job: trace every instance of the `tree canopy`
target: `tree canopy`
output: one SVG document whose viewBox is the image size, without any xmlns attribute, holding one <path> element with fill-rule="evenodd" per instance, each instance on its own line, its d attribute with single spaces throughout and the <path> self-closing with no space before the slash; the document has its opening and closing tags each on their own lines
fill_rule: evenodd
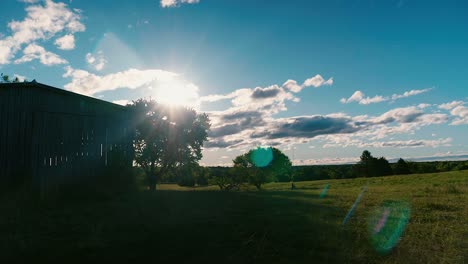
<svg viewBox="0 0 468 264">
<path fill-rule="evenodd" d="M 291 177 L 292 164 L 288 157 L 278 149 L 269 147 L 267 148 L 263 148 L 259 147 L 259 148 L 250 150 L 250 151 L 242 155 L 236 157 L 233 161 L 236 174 L 246 178 L 246 181 L 260 189 L 262 184 L 269 181 L 277 181 L 281 177 Z M 266 160 L 270 160 L 267 163 Z M 261 160 L 261 162 L 257 161 Z"/>
<path fill-rule="evenodd" d="M 396 175 L 410 174 L 410 171 L 408 163 L 404 160 L 405 159 L 400 158 L 395 165 L 393 170 Z"/>
<path fill-rule="evenodd" d="M 207 115 L 203 113 L 199 115 L 195 110 L 187 108 L 162 105 L 153 100 L 139 99 L 129 106 L 132 110 L 136 131 L 134 144 L 135 158 L 135 162 L 143 168 L 148 179 L 150 189 L 154 189 L 161 176 L 171 171 L 181 171 L 181 169 L 196 165 L 202 157 L 201 149 L 204 143 L 207 139 L 208 131 L 210 127 L 210 121 Z"/>
<path fill-rule="evenodd" d="M 383 176 L 392 175 L 393 173 L 392 169 L 388 161 L 384 157 L 376 158 L 372 156 L 368 150 L 364 150 L 360 158 L 360 161 L 354 166 L 355 174 L 359 177 L 370 177 Z"/>
<path fill-rule="evenodd" d="M 15 77 L 12 81 L 10 78 L 10 76 L 2 73 L 0 75 L 0 83 L 17 83 L 21 82 L 19 78 L 16 75 Z M 26 80 L 22 81 L 25 82 L 26 82 Z"/>
</svg>

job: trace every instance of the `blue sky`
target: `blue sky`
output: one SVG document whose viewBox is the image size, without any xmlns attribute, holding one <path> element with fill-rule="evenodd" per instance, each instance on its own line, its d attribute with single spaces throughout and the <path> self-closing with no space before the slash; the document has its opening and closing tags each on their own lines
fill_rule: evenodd
<svg viewBox="0 0 468 264">
<path fill-rule="evenodd" d="M 377 156 L 412 158 L 468 154 L 468 63 L 468 4 L 462 1 L 339 1 L 147 0 L 132 1 L 38 0 L 6 0 L 2 5 L 0 20 L 0 71 L 109 101 L 123 103 L 143 97 L 151 97 L 165 103 L 188 105 L 209 114 L 213 122 L 210 140 L 205 146 L 203 163 L 208 165 L 229 164 L 234 157 L 257 145 L 272 145 L 281 149 L 299 164 L 341 163 L 355 161 L 365 148 Z"/>
</svg>

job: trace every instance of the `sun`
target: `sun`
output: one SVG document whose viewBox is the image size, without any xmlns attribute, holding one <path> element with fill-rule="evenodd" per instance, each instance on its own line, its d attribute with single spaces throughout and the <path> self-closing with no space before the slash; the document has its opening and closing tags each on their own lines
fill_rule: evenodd
<svg viewBox="0 0 468 264">
<path fill-rule="evenodd" d="M 155 89 L 155 98 L 157 102 L 169 105 L 179 106 L 194 107 L 196 108 L 198 103 L 198 87 L 195 85 L 186 81 L 178 80 L 172 80 L 162 83 L 159 83 Z"/>
</svg>

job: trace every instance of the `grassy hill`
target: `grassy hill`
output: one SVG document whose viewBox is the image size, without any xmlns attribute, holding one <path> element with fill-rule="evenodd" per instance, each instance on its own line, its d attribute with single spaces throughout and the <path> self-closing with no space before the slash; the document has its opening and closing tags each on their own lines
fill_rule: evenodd
<svg viewBox="0 0 468 264">
<path fill-rule="evenodd" d="M 202 188 L 184 188 L 174 185 L 163 185 L 154 193 L 144 191 L 98 199 L 73 199 L 35 203 L 4 198 L 0 203 L 1 214 L 0 221 L 0 261 L 25 260 L 47 260 L 51 261 L 65 259 L 69 262 L 98 261 L 116 261 L 125 262 L 150 259 L 156 263 L 182 263 L 186 262 L 199 263 L 379 263 L 463 263 L 468 261 L 468 224 L 468 170 L 443 173 L 304 182 L 296 183 L 297 190 L 290 190 L 290 183 L 274 183 L 266 184 L 263 191 L 248 189 L 238 192 L 220 192 L 213 186 Z M 378 254 L 370 241 L 371 234 L 368 230 L 367 224 L 372 211 L 387 200 L 407 202 L 411 215 L 408 225 L 396 247 L 386 255 Z M 343 219 L 364 186 L 368 188 L 346 225 L 342 225 Z M 326 184 L 331 184 L 324 199 L 318 197 Z"/>
</svg>

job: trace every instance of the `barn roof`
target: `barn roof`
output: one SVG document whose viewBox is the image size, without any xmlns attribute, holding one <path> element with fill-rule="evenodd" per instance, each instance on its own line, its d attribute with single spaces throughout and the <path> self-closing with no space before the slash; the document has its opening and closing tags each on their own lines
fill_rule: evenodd
<svg viewBox="0 0 468 264">
<path fill-rule="evenodd" d="M 75 97 L 80 99 L 101 104 L 105 104 L 112 107 L 124 110 L 126 107 L 121 105 L 98 99 L 93 97 L 87 96 L 69 91 L 44 84 L 34 81 L 30 82 L 7 83 L 0 83 L 0 89 L 7 88 L 26 88 L 26 87 L 30 88 L 39 89 L 47 93 L 56 93 L 65 96 Z"/>
</svg>

